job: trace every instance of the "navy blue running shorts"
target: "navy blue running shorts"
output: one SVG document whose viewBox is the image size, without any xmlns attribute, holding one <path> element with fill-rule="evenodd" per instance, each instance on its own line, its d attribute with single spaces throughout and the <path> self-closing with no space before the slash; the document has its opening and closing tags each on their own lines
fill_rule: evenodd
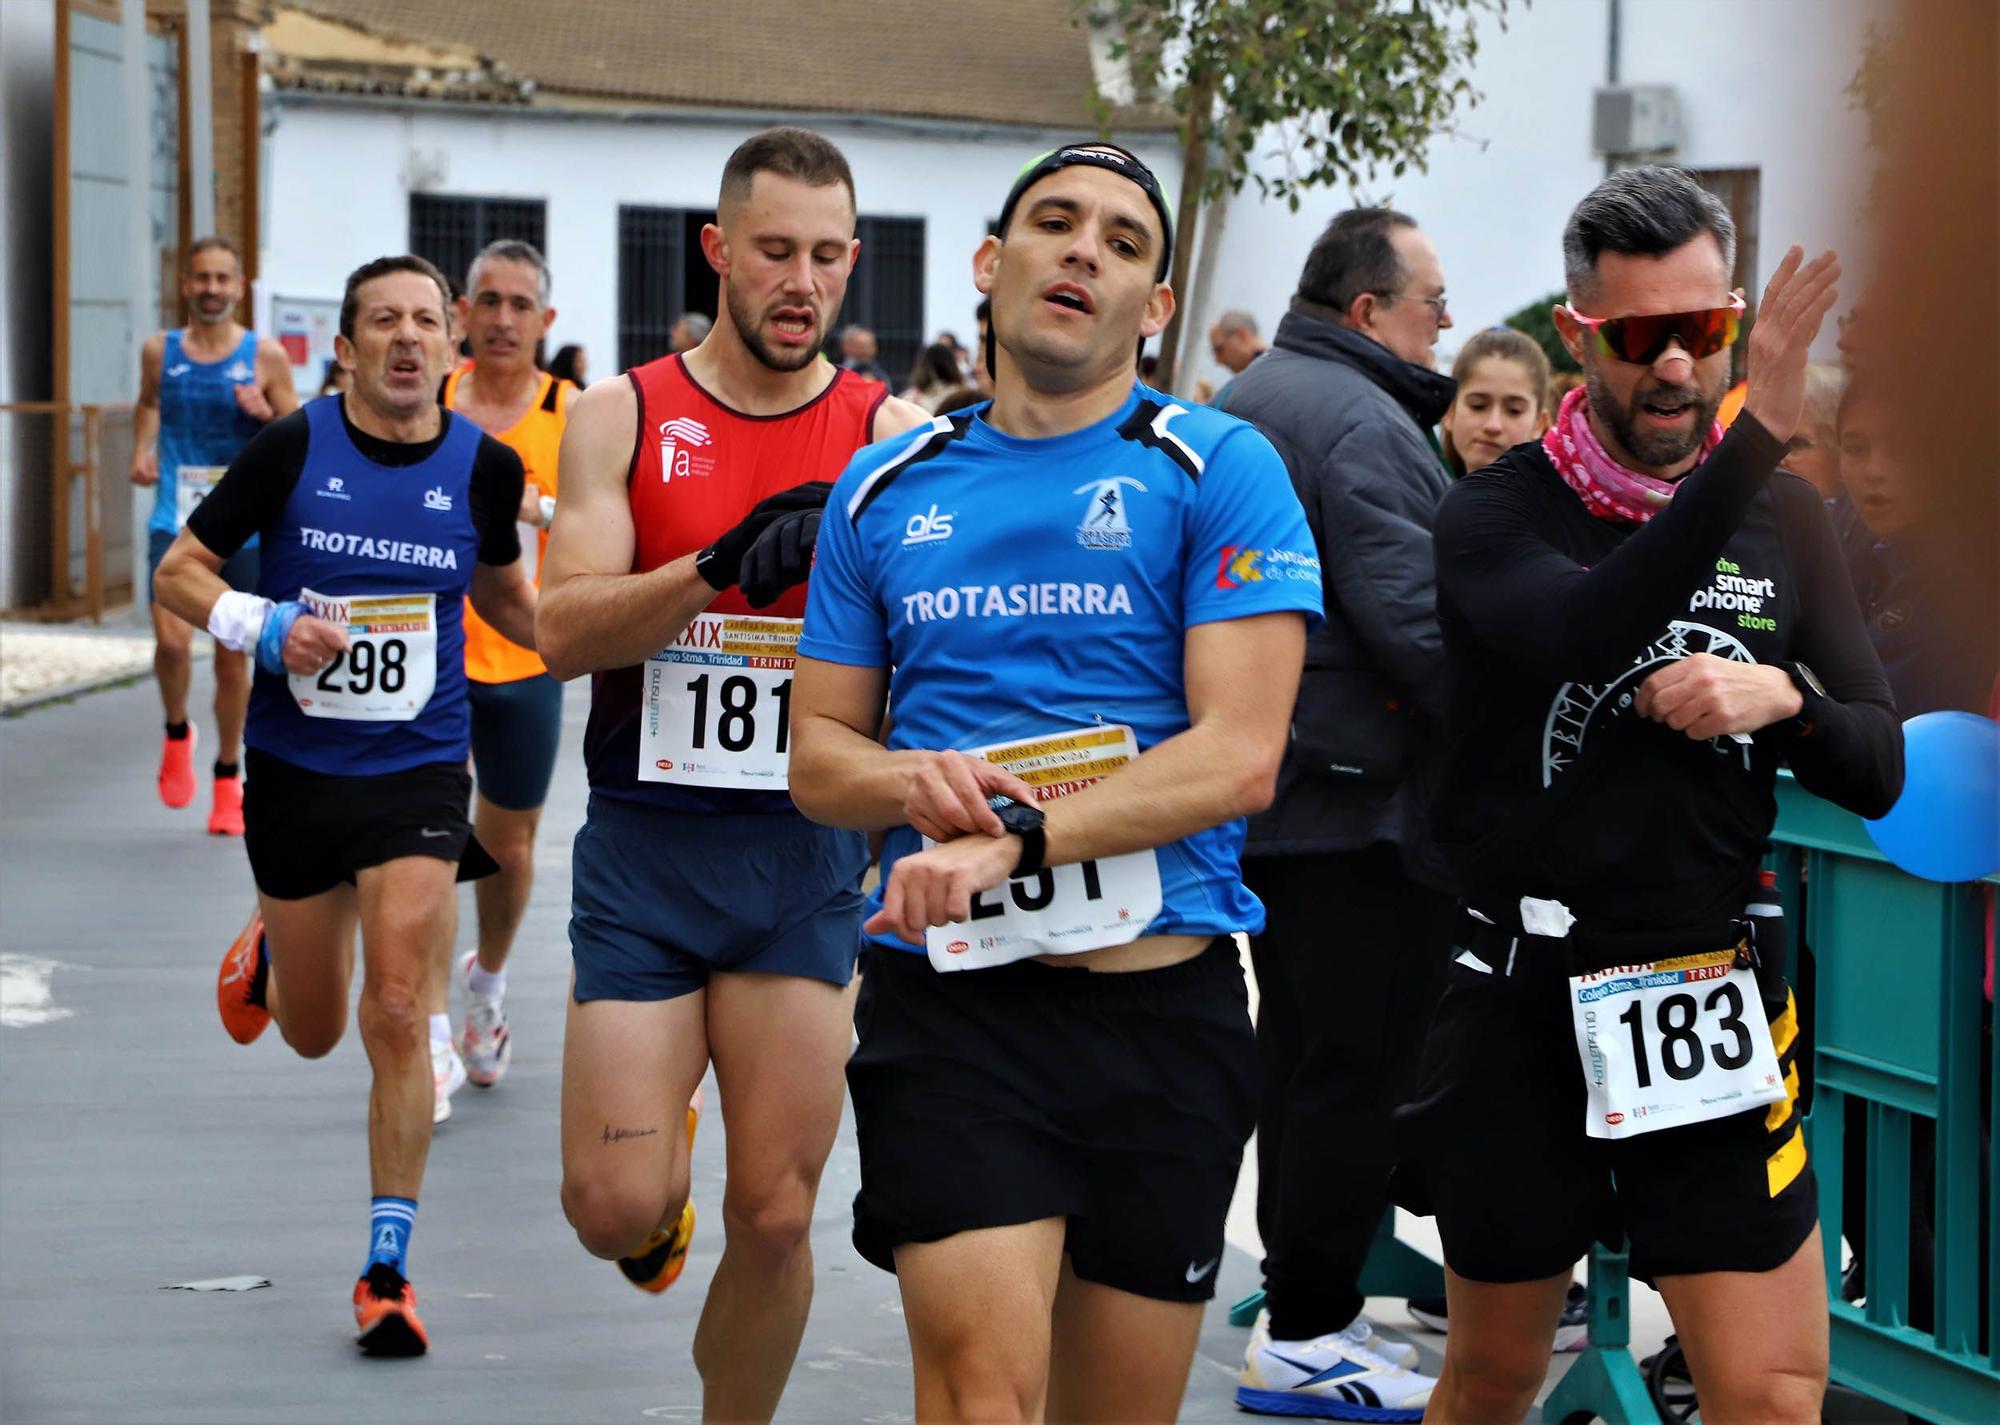
<svg viewBox="0 0 2000 1425">
<path fill-rule="evenodd" d="M 700 990 L 716 972 L 765 972 L 849 984 L 860 947 L 861 881 L 869 859 L 862 834 L 818 826 L 795 814 L 674 813 L 593 793 L 573 850 L 571 941 L 575 1000 L 662 1001 Z"/>
<path fill-rule="evenodd" d="M 1151 971 L 1099 972 L 1026 960 L 987 969 L 939 973 L 923 955 L 871 946 L 863 963 L 856 1017 L 859 1042 L 846 1068 L 856 1124 L 861 1183 L 854 1205 L 853 1245 L 869 1263 L 894 1272 L 896 1247 L 935 1241 L 971 1230 L 1063 1217 L 1066 1253 L 1078 1278 L 1152 1299 L 1196 1303 L 1212 1298 L 1223 1252 L 1225 1219 L 1255 1115 L 1256 1050 L 1240 959 L 1232 938 L 1220 935 L 1195 957 Z"/>
<path fill-rule="evenodd" d="M 244 547 L 224 562 L 220 572 L 223 579 L 237 592 L 256 593 L 260 569 L 260 555 L 258 547 Z M 146 581 L 146 598 L 149 604 L 153 601 L 153 579 L 161 561 L 177 536 L 162 530 L 148 529 L 148 569 Z"/>
<path fill-rule="evenodd" d="M 478 794 L 500 808 L 521 812 L 540 808 L 546 800 L 555 767 L 560 739 L 563 697 L 562 684 L 546 673 L 502 683 L 487 683 L 468 679 L 472 758 Z"/>
</svg>

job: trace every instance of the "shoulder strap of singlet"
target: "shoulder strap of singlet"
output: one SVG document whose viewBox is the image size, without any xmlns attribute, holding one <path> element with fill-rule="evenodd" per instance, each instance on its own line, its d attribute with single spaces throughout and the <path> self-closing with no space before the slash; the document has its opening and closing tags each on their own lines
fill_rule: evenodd
<svg viewBox="0 0 2000 1425">
<path fill-rule="evenodd" d="M 179 328 L 168 328 L 165 332 L 165 339 L 163 352 L 162 369 L 174 363 L 182 354 L 182 334 Z"/>
<path fill-rule="evenodd" d="M 559 413 L 561 406 L 561 388 L 565 383 L 555 376 L 544 373 L 545 387 L 538 407 L 543 411 L 550 413 Z"/>
<path fill-rule="evenodd" d="M 254 330 L 246 329 L 243 337 L 239 343 L 236 353 L 237 358 L 250 366 L 254 372 L 256 364 L 258 337 Z"/>
</svg>

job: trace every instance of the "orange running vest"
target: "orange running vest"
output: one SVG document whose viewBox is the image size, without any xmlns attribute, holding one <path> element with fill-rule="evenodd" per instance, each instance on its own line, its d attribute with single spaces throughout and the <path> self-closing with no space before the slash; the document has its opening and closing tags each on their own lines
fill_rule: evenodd
<svg viewBox="0 0 2000 1425">
<path fill-rule="evenodd" d="M 526 412 L 511 428 L 495 437 L 515 451 L 523 462 L 526 483 L 538 486 L 542 496 L 556 498 L 558 453 L 569 403 L 576 389 L 572 384 L 542 372 L 538 389 Z M 464 620 L 467 676 L 474 681 L 489 684 L 512 682 L 547 672 L 538 654 L 515 645 L 479 617 L 467 599 Z M 538 585 L 541 565 L 546 555 L 548 532 L 524 524 L 520 531 L 523 548 L 528 554 L 530 579 Z M 447 376 L 441 404 L 456 410 L 456 395 L 461 382 L 473 369 L 468 361 Z"/>
<path fill-rule="evenodd" d="M 749 416 L 725 405 L 697 384 L 680 355 L 670 355 L 627 372 L 638 399 L 637 441 L 627 483 L 636 539 L 633 572 L 646 572 L 707 547 L 765 497 L 806 482 L 836 480 L 856 450 L 869 443 L 874 414 L 889 394 L 883 383 L 839 369 L 821 395 L 794 410 L 773 416 Z M 642 668 L 635 666 L 593 674 L 592 705 L 584 746 L 593 793 L 671 809 L 743 812 L 792 812 L 792 802 L 784 792 L 723 790 L 639 781 L 637 775 Z M 774 617 L 803 618 L 808 588 L 802 584 L 759 613 Z M 707 608 L 716 613 L 751 612 L 739 589 L 733 587 L 717 595 Z"/>
</svg>

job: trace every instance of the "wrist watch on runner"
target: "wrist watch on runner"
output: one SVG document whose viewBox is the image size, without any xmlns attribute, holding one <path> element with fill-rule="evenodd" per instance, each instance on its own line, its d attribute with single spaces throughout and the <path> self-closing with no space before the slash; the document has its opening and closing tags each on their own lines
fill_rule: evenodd
<svg viewBox="0 0 2000 1425">
<path fill-rule="evenodd" d="M 1002 795 L 989 798 L 989 805 L 998 817 L 1007 833 L 1021 840 L 1021 855 L 1011 874 L 1012 879 L 1036 874 L 1042 869 L 1046 849 L 1045 816 L 1039 808 Z"/>
<path fill-rule="evenodd" d="M 1792 730 L 1799 736 L 1809 735 L 1814 728 L 1817 703 L 1828 696 L 1824 686 L 1810 668 L 1802 662 L 1792 661 L 1782 665 L 1802 699 L 1801 709 L 1791 720 Z"/>
</svg>

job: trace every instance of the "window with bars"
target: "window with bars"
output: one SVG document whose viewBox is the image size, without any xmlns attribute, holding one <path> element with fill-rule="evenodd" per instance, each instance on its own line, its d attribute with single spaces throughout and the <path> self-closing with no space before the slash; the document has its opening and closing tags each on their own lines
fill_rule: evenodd
<svg viewBox="0 0 2000 1425">
<path fill-rule="evenodd" d="M 1691 170 L 1696 181 L 1726 205 L 1736 226 L 1737 246 L 1735 269 L 1730 277 L 1731 287 L 1741 287 L 1750 301 L 1750 320 L 1743 324 L 1734 353 L 1735 373 L 1739 379 L 1743 374 L 1747 355 L 1747 343 L 1760 292 L 1756 282 L 1758 270 L 1761 180 L 1759 168 Z"/>
<path fill-rule="evenodd" d="M 862 217 L 856 222 L 861 251 L 849 283 L 839 325 L 861 325 L 875 332 L 878 348 L 877 363 L 888 376 L 893 389 L 901 389 L 927 342 L 924 301 L 925 251 L 925 221 L 920 218 Z"/>
<path fill-rule="evenodd" d="M 434 263 L 447 278 L 455 294 L 461 290 L 474 256 L 490 242 L 505 239 L 527 241 L 547 256 L 546 231 L 546 204 L 544 200 L 417 193 L 410 197 L 409 251 Z"/>
</svg>

